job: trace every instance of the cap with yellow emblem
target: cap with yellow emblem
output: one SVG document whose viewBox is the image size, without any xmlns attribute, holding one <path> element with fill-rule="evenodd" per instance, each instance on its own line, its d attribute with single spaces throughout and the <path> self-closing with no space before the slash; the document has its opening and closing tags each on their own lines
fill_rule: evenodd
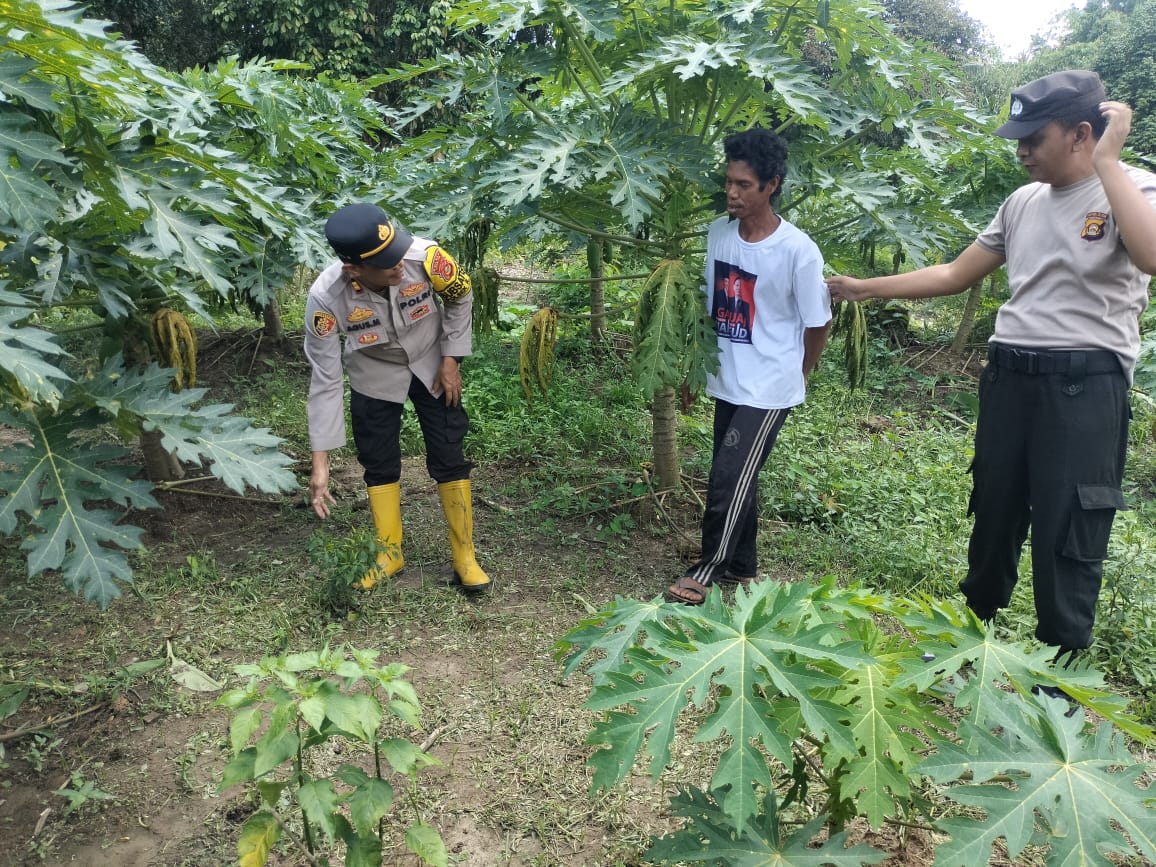
<svg viewBox="0 0 1156 867">
<path fill-rule="evenodd" d="M 378 206 L 366 203 L 359 203 L 346 206 L 337 211 L 326 221 L 325 232 L 327 239 L 341 261 L 353 264 L 365 264 L 385 269 L 393 268 L 400 262 L 413 243 L 413 236 L 403 227 L 392 219 Z"/>
</svg>

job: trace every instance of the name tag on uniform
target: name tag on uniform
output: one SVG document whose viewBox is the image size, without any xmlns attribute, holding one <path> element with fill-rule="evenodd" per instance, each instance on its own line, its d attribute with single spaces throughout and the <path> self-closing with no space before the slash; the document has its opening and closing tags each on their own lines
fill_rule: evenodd
<svg viewBox="0 0 1156 867">
<path fill-rule="evenodd" d="M 431 313 L 433 303 L 430 289 L 424 286 L 425 290 L 419 295 L 399 298 L 399 306 L 405 321 L 409 324 L 413 324 L 424 318 Z"/>
</svg>

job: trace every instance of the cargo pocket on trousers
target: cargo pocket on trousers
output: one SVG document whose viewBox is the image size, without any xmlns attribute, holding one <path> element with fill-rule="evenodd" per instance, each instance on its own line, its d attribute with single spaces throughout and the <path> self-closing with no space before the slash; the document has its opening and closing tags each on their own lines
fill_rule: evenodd
<svg viewBox="0 0 1156 867">
<path fill-rule="evenodd" d="M 445 407 L 444 426 L 444 436 L 447 443 L 457 445 L 462 443 L 468 431 L 468 417 L 464 410 L 460 407 Z"/>
<path fill-rule="evenodd" d="M 1111 528 L 1116 511 L 1127 509 L 1121 489 L 1107 485 L 1077 485 L 1077 502 L 1072 509 L 1067 537 L 1060 553 L 1067 558 L 1085 562 L 1099 562 L 1106 559 Z"/>
</svg>

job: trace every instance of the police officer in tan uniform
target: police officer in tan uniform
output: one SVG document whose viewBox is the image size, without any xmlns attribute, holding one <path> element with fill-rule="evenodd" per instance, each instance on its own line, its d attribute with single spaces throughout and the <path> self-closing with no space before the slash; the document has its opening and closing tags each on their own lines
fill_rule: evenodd
<svg viewBox="0 0 1156 867">
<path fill-rule="evenodd" d="M 472 464 L 463 457 L 463 441 L 469 421 L 461 403 L 460 359 L 471 354 L 472 295 L 469 277 L 437 242 L 413 236 L 375 204 L 358 203 L 339 209 L 325 224 L 326 237 L 339 259 L 322 272 L 308 291 L 304 352 L 313 369 L 307 408 L 313 462 L 308 494 L 315 513 L 324 520 L 335 501 L 329 489 L 329 451 L 346 443 L 343 375 L 348 374 L 353 435 L 379 540 L 389 546 L 360 584 L 366 590 L 404 568 L 400 503 L 400 429 L 404 402 L 410 399 L 416 411 L 425 442 L 427 471 L 438 484 L 439 496 L 448 524 L 455 578 L 466 592 L 487 589 L 491 580 L 476 562 L 473 544 L 472 503 L 469 475 Z"/>
<path fill-rule="evenodd" d="M 985 621 L 1008 604 L 1017 581 L 1021 548 L 1030 534 L 1038 640 L 1057 647 L 1057 659 L 1090 645 L 1114 512 L 1125 506 L 1121 491 L 1130 415 L 1128 393 L 1140 345 L 1139 320 L 1148 302 L 1149 275 L 1156 273 L 1156 175 L 1121 163 L 1120 153 L 1131 127 L 1132 109 L 1107 97 L 1096 72 L 1070 69 L 1034 81 L 1012 91 L 1008 120 L 995 133 L 1017 141 L 1016 153 L 1031 182 L 1011 194 L 986 230 L 954 261 L 899 275 L 861 280 L 840 276 L 827 280 L 835 299 L 918 298 L 960 293 L 1006 263 L 1011 297 L 999 310 L 980 387 L 970 511 L 975 516 L 967 575 L 960 586 L 971 608 Z"/>
</svg>

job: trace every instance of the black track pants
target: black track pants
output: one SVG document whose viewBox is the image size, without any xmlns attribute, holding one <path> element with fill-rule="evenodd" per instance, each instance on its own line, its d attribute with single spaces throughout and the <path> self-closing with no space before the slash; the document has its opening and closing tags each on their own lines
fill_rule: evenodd
<svg viewBox="0 0 1156 867">
<path fill-rule="evenodd" d="M 1047 644 L 1074 649 L 1089 647 L 1112 523 L 1117 509 L 1124 508 L 1121 490 L 1130 415 L 1125 375 L 1118 371 L 1075 376 L 1070 373 L 1033 373 L 989 364 L 981 379 L 970 513 L 976 516 L 968 553 L 969 570 L 960 587 L 972 609 L 984 619 L 1008 604 L 1017 580 L 1021 549 L 1030 527 L 1034 598 L 1037 615 L 1036 638 Z"/>
<path fill-rule="evenodd" d="M 359 463 L 363 466 L 365 483 L 369 487 L 393 483 L 400 479 L 401 469 L 400 430 L 404 404 L 372 398 L 352 391 L 350 404 L 352 428 Z M 420 380 L 413 377 L 408 396 L 416 411 L 426 447 L 426 465 L 429 476 L 439 483 L 468 479 L 473 465 L 463 457 L 463 441 L 468 429 L 468 417 L 462 406 L 446 407 L 444 397 L 434 397 Z"/>
<path fill-rule="evenodd" d="M 716 400 L 714 426 L 713 456 L 702 528 L 702 557 L 685 575 L 707 586 L 727 573 L 737 577 L 750 577 L 756 575 L 757 565 L 756 543 L 758 519 L 757 491 L 758 475 L 772 448 L 790 409 L 764 410 Z"/>
</svg>

